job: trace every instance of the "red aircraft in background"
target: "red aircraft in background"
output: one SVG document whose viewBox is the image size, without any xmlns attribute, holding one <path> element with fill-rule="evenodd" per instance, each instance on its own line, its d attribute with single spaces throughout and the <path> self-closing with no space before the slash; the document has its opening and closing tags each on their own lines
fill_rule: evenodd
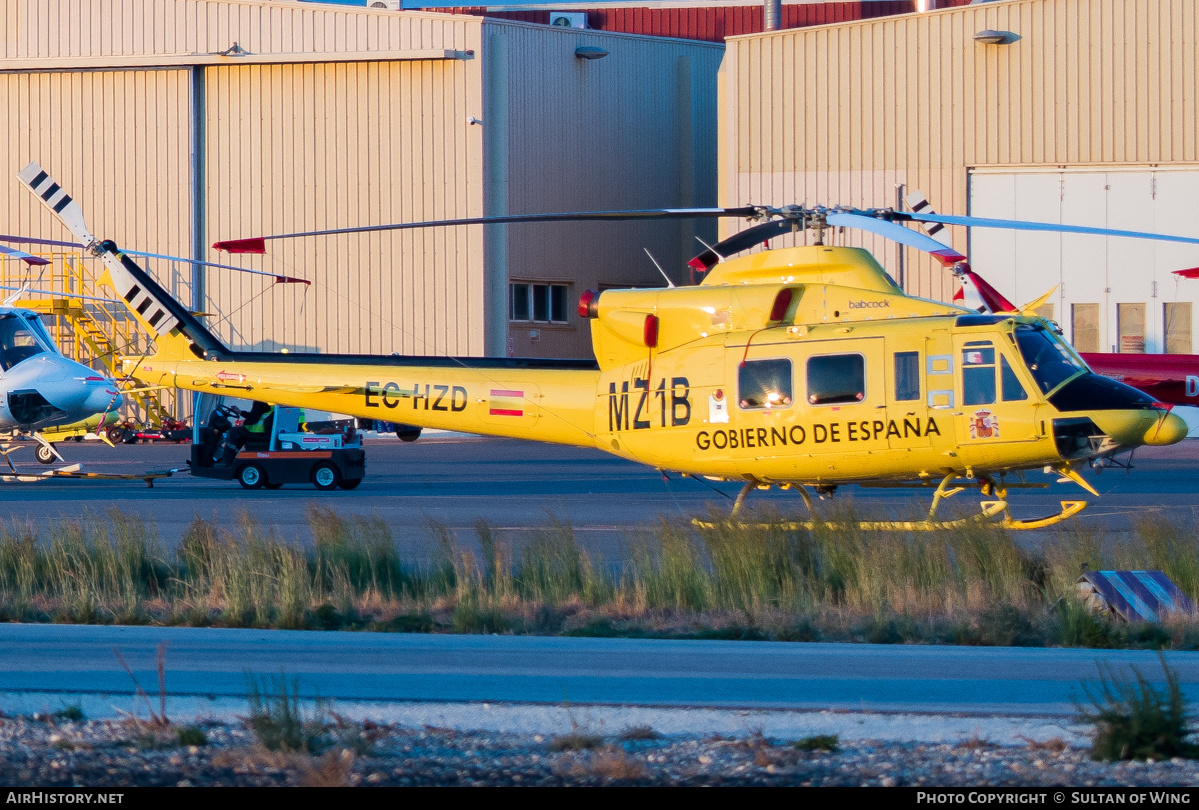
<svg viewBox="0 0 1199 810">
<path fill-rule="evenodd" d="M 1199 355 L 1188 354 L 1080 353 L 1082 357 L 1095 372 L 1137 388 L 1161 402 L 1173 405 L 1199 406 Z M 954 269 L 962 286 L 953 298 L 956 303 L 996 313 L 1016 312 L 1020 310 L 965 264 L 960 262 Z M 1173 272 L 1183 278 L 1199 278 L 1199 267 Z"/>
</svg>

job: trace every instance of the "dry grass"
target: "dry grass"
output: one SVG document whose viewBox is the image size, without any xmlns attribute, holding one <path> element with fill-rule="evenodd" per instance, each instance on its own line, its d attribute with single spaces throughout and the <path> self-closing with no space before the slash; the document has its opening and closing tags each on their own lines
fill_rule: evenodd
<svg viewBox="0 0 1199 810">
<path fill-rule="evenodd" d="M 576 778 L 598 778 L 606 782 L 635 782 L 645 778 L 649 773 L 643 762 L 631 756 L 620 746 L 608 745 L 599 748 L 586 755 L 572 758 L 568 765 L 555 769 L 561 774 Z"/>
<path fill-rule="evenodd" d="M 583 729 L 575 728 L 565 734 L 552 736 L 549 750 L 557 752 L 590 750 L 599 748 L 604 742 L 604 736 Z"/>
<path fill-rule="evenodd" d="M 1194 599 L 1199 599 L 1199 538 L 1193 527 L 1145 517 L 1130 534 L 1112 535 L 1075 521 L 1052 531 L 1037 554 L 1026 551 L 1005 530 L 984 526 L 928 533 L 858 531 L 858 515 L 845 508 L 826 514 L 832 523 L 811 531 L 782 528 L 761 512 L 766 528 L 714 518 L 710 530 L 664 520 L 627 539 L 627 554 L 614 566 L 583 550 L 571 526 L 551 516 L 547 527 L 522 537 L 477 521 L 471 538 L 461 538 L 443 524 L 428 524 L 437 554 L 407 559 L 385 523 L 314 506 L 306 514 L 315 545 L 308 548 L 245 515 L 230 529 L 197 517 L 173 553 L 163 550 L 153 523 L 112 509 L 104 519 L 0 526 L 0 620 L 246 626 L 292 628 L 598 635 L 667 635 L 706 638 L 1035 645 L 1199 647 L 1199 619 L 1171 618 L 1154 637 L 1098 622 L 1066 600 L 1047 614 L 1046 609 L 1072 590 L 1080 568 L 1162 568 Z"/>
<path fill-rule="evenodd" d="M 987 738 L 980 736 L 977 729 L 970 738 L 966 738 L 957 742 L 954 747 L 959 750 L 966 751 L 991 750 L 999 748 L 999 744 Z"/>
<path fill-rule="evenodd" d="M 624 729 L 618 737 L 623 741 L 649 741 L 662 739 L 662 735 L 650 726 L 644 725 L 642 726 L 634 726 Z"/>
<path fill-rule="evenodd" d="M 1030 751 L 1056 753 L 1061 753 L 1069 749 L 1069 745 L 1063 738 L 1056 736 L 1042 741 L 1029 738 L 1022 735 L 1017 738 L 1022 740 Z"/>
<path fill-rule="evenodd" d="M 304 787 L 341 787 L 350 785 L 350 775 L 353 771 L 355 759 L 353 752 L 343 748 L 339 753 L 331 751 L 318 758 L 310 758 L 300 763 L 299 768 L 301 775 L 300 784 Z"/>
</svg>

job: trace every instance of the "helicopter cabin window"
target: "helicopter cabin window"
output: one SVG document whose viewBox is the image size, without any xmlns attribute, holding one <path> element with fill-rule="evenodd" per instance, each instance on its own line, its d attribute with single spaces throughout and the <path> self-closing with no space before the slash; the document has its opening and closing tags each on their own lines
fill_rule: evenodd
<svg viewBox="0 0 1199 810">
<path fill-rule="evenodd" d="M 1001 366 L 1001 376 L 1002 396 L 1004 401 L 1022 401 L 1027 400 L 1028 394 L 1006 358 L 1002 354 L 1000 358 Z"/>
<path fill-rule="evenodd" d="M 919 375 L 920 365 L 918 352 L 897 352 L 894 356 L 895 390 L 895 400 L 900 401 L 912 401 L 920 399 L 920 380 Z"/>
<path fill-rule="evenodd" d="M 964 345 L 962 354 L 963 405 L 972 405 L 993 404 L 996 399 L 996 372 L 995 349 L 990 341 L 971 341 Z"/>
<path fill-rule="evenodd" d="M 791 361 L 787 359 L 766 359 L 762 360 L 747 360 L 740 366 L 738 377 L 739 404 L 742 409 L 768 409 L 789 407 L 792 402 L 792 382 Z"/>
<path fill-rule="evenodd" d="M 1056 336 L 1039 326 L 1021 325 L 1014 332 L 1016 344 L 1025 363 L 1042 393 L 1048 393 L 1070 378 L 1086 370 L 1067 345 Z"/>
<path fill-rule="evenodd" d="M 554 323 L 568 323 L 568 285 L 564 284 L 521 282 L 511 282 L 510 286 L 510 299 L 509 316 L 511 321 Z"/>
<path fill-rule="evenodd" d="M 44 329 L 36 315 L 27 316 L 16 313 L 0 315 L 0 369 L 6 371 L 22 361 L 40 353 L 52 351 L 45 337 Z"/>
<path fill-rule="evenodd" d="M 807 388 L 809 404 L 818 405 L 861 402 L 865 397 L 865 359 L 861 354 L 818 355 L 807 360 Z"/>
</svg>

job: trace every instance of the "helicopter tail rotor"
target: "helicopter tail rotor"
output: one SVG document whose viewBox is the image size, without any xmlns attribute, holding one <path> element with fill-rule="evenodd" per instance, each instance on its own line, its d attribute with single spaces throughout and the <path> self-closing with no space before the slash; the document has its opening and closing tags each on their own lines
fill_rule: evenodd
<svg viewBox="0 0 1199 810">
<path fill-rule="evenodd" d="M 119 254 L 117 247 L 112 241 L 99 241 L 88 230 L 81 207 L 36 162 L 32 162 L 18 173 L 18 177 L 79 241 L 82 246 L 100 258 L 109 275 L 116 291 L 152 335 L 167 335 L 179 322 L 170 305 L 161 292 L 148 289 L 151 285 L 138 282 L 125 264 L 129 259 Z"/>
</svg>

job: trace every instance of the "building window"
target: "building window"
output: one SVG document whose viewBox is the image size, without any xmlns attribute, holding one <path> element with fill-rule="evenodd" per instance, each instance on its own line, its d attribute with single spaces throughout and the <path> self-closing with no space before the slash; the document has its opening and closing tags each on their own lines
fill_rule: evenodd
<svg viewBox="0 0 1199 810">
<path fill-rule="evenodd" d="M 1099 304 L 1094 303 L 1071 304 L 1072 338 L 1073 345 L 1078 352 L 1085 352 L 1096 353 L 1101 351 L 1100 332 Z"/>
<path fill-rule="evenodd" d="M 812 356 L 807 362 L 807 380 L 808 402 L 814 405 L 861 402 L 864 398 L 865 390 L 865 378 L 864 357 L 859 354 Z"/>
<path fill-rule="evenodd" d="M 1123 353 L 1145 353 L 1145 303 L 1118 303 L 1117 308 L 1117 328 L 1119 337 L 1118 352 Z"/>
<path fill-rule="evenodd" d="M 787 359 L 766 359 L 764 360 L 750 360 L 740 364 L 738 378 L 739 404 L 742 409 L 782 408 L 792 404 L 792 395 L 791 361 Z"/>
<path fill-rule="evenodd" d="M 511 321 L 554 323 L 568 323 L 568 285 L 525 282 L 511 282 L 510 286 L 510 299 L 509 316 Z"/>
<path fill-rule="evenodd" d="M 1192 338 L 1192 304 L 1188 302 L 1164 303 L 1163 319 L 1165 336 L 1165 352 L 1169 354 L 1191 354 L 1193 349 Z"/>
</svg>

